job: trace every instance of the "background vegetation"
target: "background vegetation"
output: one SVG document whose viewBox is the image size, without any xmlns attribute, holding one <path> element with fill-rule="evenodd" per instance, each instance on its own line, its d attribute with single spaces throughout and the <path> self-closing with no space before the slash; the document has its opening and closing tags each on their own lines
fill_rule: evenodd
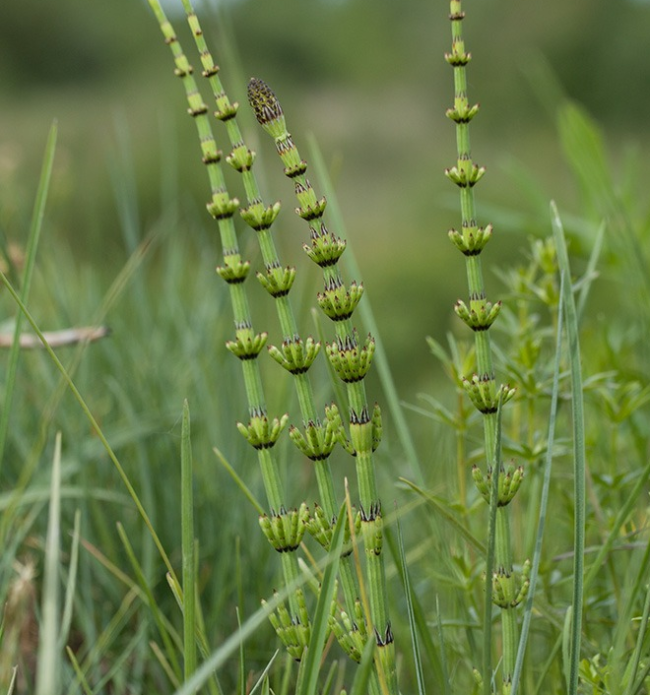
<svg viewBox="0 0 650 695">
<path fill-rule="evenodd" d="M 190 399 L 196 476 L 202 600 L 212 645 L 218 645 L 236 627 L 235 604 L 248 616 L 277 581 L 276 559 L 255 526 L 255 515 L 211 451 L 217 446 L 257 494 L 261 489 L 254 461 L 233 424 L 247 415 L 237 374 L 223 345 L 232 332 L 225 290 L 213 271 L 219 257 L 216 233 L 203 205 L 209 194 L 180 85 L 171 77 L 172 63 L 145 2 L 0 2 L 0 231 L 5 249 L 20 265 L 48 129 L 58 118 L 59 142 L 30 307 L 41 327 L 47 330 L 102 321 L 113 329 L 110 339 L 61 355 L 67 365 L 78 361 L 75 380 L 138 489 L 169 554 L 178 562 L 178 455 L 182 400 Z M 595 455 L 593 509 L 605 509 L 592 540 L 597 543 L 647 458 L 647 426 L 606 410 L 621 404 L 620 385 L 647 383 L 647 296 L 633 259 L 644 259 L 650 221 L 644 189 L 648 147 L 650 59 L 642 49 L 650 30 L 650 4 L 599 0 L 508 4 L 494 0 L 469 6 L 470 98 L 483 106 L 472 128 L 474 158 L 489 169 L 478 198 L 479 214 L 496 227 L 487 255 L 504 273 L 487 275 L 492 298 L 517 299 L 505 269 L 529 262 L 529 239 L 550 235 L 549 199 L 555 199 L 564 215 L 577 274 L 584 271 L 602 217 L 610 218 L 601 268 L 584 313 L 586 378 L 616 370 L 626 376 L 616 385 L 601 377 L 590 415 L 597 425 L 588 441 Z M 411 0 L 277 1 L 240 0 L 219 8 L 204 4 L 200 16 L 231 96 L 243 104 L 249 75 L 265 78 L 281 98 L 297 143 L 313 132 L 325 156 L 402 400 L 427 410 L 420 392 L 453 404 L 453 387 L 424 337 L 447 344 L 447 333 L 465 335 L 451 307 L 466 292 L 463 271 L 445 231 L 458 223 L 457 195 L 441 172 L 454 161 L 453 128 L 443 114 L 451 99 L 451 75 L 441 55 L 450 45 L 446 4 Z M 108 458 L 43 353 L 22 354 L 1 475 L 2 540 L 7 550 L 0 575 L 0 596 L 7 596 L 21 567 L 35 566 L 26 590 L 38 597 L 54 431 L 63 431 L 64 529 L 71 528 L 75 509 L 81 510 L 84 541 L 69 645 L 78 649 L 100 691 L 133 692 L 156 686 L 169 691 L 160 667 L 152 670 L 148 642 L 156 630 L 116 570 L 132 574 L 114 526 L 122 521 L 168 615 L 176 611 L 155 552 Z M 479 582 L 462 549 L 450 548 L 435 520 L 428 526 L 413 524 L 406 535 L 417 589 L 430 613 L 439 593 L 458 629 L 448 637 L 455 667 L 464 662 L 473 609 L 459 609 L 458 586 L 474 593 Z M 246 108 L 241 108 L 248 139 L 262 159 L 268 198 L 285 202 L 276 240 L 285 259 L 299 266 L 304 325 L 308 325 L 318 278 L 302 262 L 303 227 L 293 213 L 292 193 Z M 426 485 L 452 501 L 458 494 L 453 430 L 434 420 L 429 412 L 410 416 Z M 611 178 L 600 193 L 572 153 L 570 133 L 557 113 L 566 96 L 583 106 L 600 129 L 606 133 L 603 168 Z M 381 451 L 384 499 L 404 503 L 412 498 L 394 484 L 399 475 L 411 475 L 389 419 L 387 437 Z M 17 622 L 24 628 L 15 657 L 33 670 L 37 602 L 28 600 Z M 549 558 L 567 551 L 571 520 L 570 503 L 560 495 L 556 507 L 561 531 L 554 535 Z M 312 481 L 285 437 L 287 475 L 297 498 Z M 248 668 L 259 669 L 268 661 L 272 630 L 267 626 L 247 648 Z M 611 567 L 612 579 L 593 600 L 596 608 L 621 601 L 622 579 Z M 590 655 L 608 651 L 607 608 L 590 647 Z M 261 289 L 253 288 L 259 299 L 259 325 L 274 336 Z M 6 292 L 0 299 L 7 332 L 17 311 Z M 270 407 L 283 407 L 289 383 L 281 380 Z M 563 600 L 562 570 L 546 596 Z M 393 569 L 390 584 L 398 607 L 401 593 Z M 235 666 L 225 675 L 226 688 L 235 686 Z M 255 264 L 253 240 L 241 238 Z M 266 365 L 268 377 L 277 381 L 277 366 Z M 615 196 L 617 217 L 604 190 Z M 531 533 L 520 528 L 522 547 Z M 98 554 L 115 566 L 107 571 Z M 382 399 L 378 381 L 372 398 Z M 184 19 L 175 22 L 183 37 Z"/>
</svg>

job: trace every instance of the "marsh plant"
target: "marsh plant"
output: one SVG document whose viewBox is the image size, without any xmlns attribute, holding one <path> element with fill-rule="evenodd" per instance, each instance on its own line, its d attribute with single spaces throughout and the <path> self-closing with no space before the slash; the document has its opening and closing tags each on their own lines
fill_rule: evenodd
<svg viewBox="0 0 650 695">
<path fill-rule="evenodd" d="M 82 539 L 79 514 L 75 515 L 69 566 L 61 558 L 62 437 L 54 447 L 41 612 L 32 609 L 36 573 L 31 560 L 12 559 L 20 578 L 2 582 L 6 602 L 0 670 L 4 691 L 67 692 L 252 692 L 396 695 L 400 692 L 491 693 L 647 693 L 650 552 L 645 527 L 648 457 L 647 293 L 638 292 L 638 306 L 617 305 L 618 319 L 603 325 L 589 320 L 590 295 L 599 284 L 599 268 L 620 258 L 638 286 L 649 287 L 642 241 L 648 230 L 630 192 L 615 192 L 598 130 L 580 108 L 564 99 L 557 103 L 559 138 L 585 198 L 584 215 L 569 229 L 578 269 L 570 270 L 564 226 L 555 204 L 534 210 L 550 230 L 546 236 L 531 239 L 524 261 L 507 266 L 489 255 L 499 225 L 484 222 L 474 195 L 486 171 L 473 160 L 469 128 L 480 109 L 469 100 L 463 9 L 459 0 L 450 1 L 451 50 L 444 55 L 453 72 L 453 103 L 445 113 L 455 129 L 456 162 L 444 172 L 459 193 L 459 222 L 448 234 L 467 279 L 467 295 L 453 307 L 465 331 L 428 341 L 436 360 L 420 369 L 443 367 L 451 382 L 440 394 L 420 394 L 422 405 L 400 403 L 360 278 L 348 279 L 351 252 L 330 198 L 320 194 L 310 164 L 299 150 L 301 124 L 291 126 L 275 91 L 260 77 L 249 80 L 247 106 L 232 101 L 190 0 L 181 0 L 202 69 L 197 76 L 159 0 L 149 0 L 185 93 L 210 191 L 206 209 L 216 228 L 224 302 L 209 320 L 235 329 L 224 341 L 230 359 L 213 378 L 234 394 L 212 424 L 229 445 L 215 450 L 218 473 L 233 482 L 227 508 L 206 509 L 192 456 L 198 440 L 189 430 L 195 399 L 190 392 L 182 410 L 178 485 L 153 486 L 150 456 L 134 443 L 143 479 L 134 484 L 73 379 L 78 361 L 64 367 L 25 305 L 55 149 L 55 127 L 48 144 L 21 294 L 2 273 L 2 280 L 62 376 L 52 410 L 69 387 L 121 479 L 147 540 L 136 542 L 127 522 L 118 524 L 119 550 L 131 566 L 131 579 L 94 543 L 83 544 L 103 569 L 104 603 L 109 604 L 127 585 L 127 595 L 99 635 L 94 625 L 92 572 L 76 575 Z M 296 279 L 308 269 L 282 262 L 274 236 L 286 211 L 262 195 L 255 152 L 245 143 L 240 111 L 248 107 L 280 157 L 266 176 L 286 176 L 297 201 L 295 212 L 304 223 L 303 259 L 317 265 L 323 285 L 313 296 L 316 338 L 308 334 L 294 300 Z M 431 471 L 410 426 L 422 416 L 441 442 Z M 221 587 L 210 590 L 195 523 L 214 540 Z M 180 556 L 167 551 L 170 518 L 169 509 L 180 510 Z M 166 275 L 187 280 L 187 250 L 179 243 Z M 17 323 L 4 403 L 11 402 L 21 326 Z M 237 630 L 217 629 L 232 604 L 231 587 L 238 588 Z M 193 386 L 204 409 L 213 397 L 202 366 Z M 195 332 L 208 331 L 206 307 L 214 302 L 198 293 Z M 369 398 L 366 377 L 378 369 L 383 405 Z M 2 531 L 18 524 L 19 501 L 7 502 Z M 173 608 L 160 596 L 158 564 L 163 564 Z M 255 459 L 266 500 L 259 500 L 248 460 Z M 143 324 L 157 301 L 140 288 Z M 64 612 L 59 616 L 58 575 L 67 577 Z M 295 484 L 298 469 L 315 480 L 315 492 Z M 112 547 L 112 525 L 102 520 L 97 537 Z M 38 648 L 23 628 L 40 620 Z M 11 443 L 6 416 L 0 425 L 2 448 Z M 323 167 L 316 165 L 323 189 L 332 190 Z M 247 612 L 243 593 L 251 593 L 258 608 Z M 409 479 L 400 463 L 406 459 L 418 479 Z M 132 273 L 151 240 L 133 255 Z M 201 93 L 207 85 L 215 105 L 209 108 Z M 492 298 L 491 281 L 501 287 L 502 300 Z M 589 350 L 579 348 L 583 334 L 589 333 Z M 278 648 L 267 643 L 271 624 Z M 239 431 L 239 445 L 223 432 Z M 608 245 L 607 228 L 619 233 Z M 28 472 L 17 494 L 28 490 Z"/>
</svg>

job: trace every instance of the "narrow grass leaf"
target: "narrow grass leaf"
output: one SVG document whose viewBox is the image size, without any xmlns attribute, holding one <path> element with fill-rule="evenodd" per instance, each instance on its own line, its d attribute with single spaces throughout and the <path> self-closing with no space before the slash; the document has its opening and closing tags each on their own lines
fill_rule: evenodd
<svg viewBox="0 0 650 695">
<path fill-rule="evenodd" d="M 571 273 L 563 227 L 556 205 L 551 203 L 552 222 L 560 271 L 566 278 L 564 285 L 564 293 L 566 313 L 566 325 L 569 348 L 569 360 L 571 376 L 572 408 L 572 423 L 574 447 L 574 557 L 573 602 L 571 633 L 570 670 L 568 687 L 569 695 L 577 694 L 581 639 L 584 567 L 585 505 L 586 501 L 585 486 L 585 474 L 586 462 L 583 395 L 577 313 L 571 281 Z"/>
<path fill-rule="evenodd" d="M 59 692 L 60 670 L 61 657 L 58 648 L 59 622 L 59 587 L 61 531 L 60 525 L 61 501 L 60 495 L 61 477 L 61 435 L 59 431 L 56 436 L 51 479 L 51 494 L 45 550 L 43 588 L 41 615 L 41 624 L 39 632 L 38 662 L 36 676 L 36 695 L 48 695 Z"/>
<path fill-rule="evenodd" d="M 233 480 L 244 494 L 254 507 L 260 516 L 265 514 L 264 508 L 254 495 L 250 489 L 227 460 L 218 448 L 214 447 L 213 450 L 218 459 L 221 464 L 231 476 Z"/>
<path fill-rule="evenodd" d="M 593 246 L 584 275 L 584 282 L 582 283 L 578 297 L 577 312 L 578 322 L 581 319 L 592 284 L 597 276 L 597 268 L 601 253 L 605 236 L 606 224 L 604 221 L 599 227 L 595 238 Z"/>
<path fill-rule="evenodd" d="M 446 681 L 446 677 L 442 662 L 444 655 L 444 651 L 439 655 L 438 650 L 433 640 L 424 610 L 420 601 L 416 593 L 412 591 L 411 600 L 415 619 L 424 651 L 429 661 L 432 671 L 429 677 L 433 676 L 437 682 Z M 404 584 L 403 568 L 408 564 L 403 565 L 398 560 L 400 552 L 390 528 L 385 528 L 384 533 L 396 568 Z"/>
<path fill-rule="evenodd" d="M 532 616 L 533 605 L 537 584 L 548 505 L 550 485 L 557 414 L 562 347 L 562 333 L 564 309 L 564 287 L 567 280 L 563 272 L 561 275 L 555 353 L 548 435 L 539 512 L 539 517 L 536 540 L 527 599 L 523 619 L 515 667 L 513 674 L 511 695 L 517 695 L 518 688 L 521 676 Z"/>
<path fill-rule="evenodd" d="M 375 639 L 368 639 L 363 651 L 361 660 L 357 669 L 355 675 L 349 695 L 367 695 L 368 691 L 368 686 L 373 669 L 373 665 L 375 645 Z"/>
<path fill-rule="evenodd" d="M 338 515 L 328 555 L 328 563 L 321 584 L 319 597 L 313 619 L 311 636 L 304 662 L 303 687 L 298 691 L 299 695 L 315 695 L 317 688 L 320 663 L 327 633 L 330 610 L 336 587 L 336 580 L 344 536 L 344 530 L 347 518 L 345 511 L 345 505 L 342 505 Z"/>
<path fill-rule="evenodd" d="M 271 658 L 265 667 L 262 673 L 253 687 L 247 695 L 255 695 L 258 689 L 262 688 L 262 692 L 268 692 L 268 675 L 273 664 L 280 650 L 276 650 Z"/>
<path fill-rule="evenodd" d="M 56 120 L 50 128 L 45 150 L 44 159 L 41 171 L 31 223 L 25 258 L 25 268 L 23 276 L 21 295 L 23 302 L 27 304 L 29 296 L 46 203 L 50 184 L 56 146 L 58 128 Z M 16 319 L 13 339 L 5 374 L 5 392 L 3 406 L 0 415 L 0 471 L 3 462 L 8 430 L 9 420 L 12 410 L 11 406 L 15 384 L 20 347 L 20 337 L 22 330 L 23 314 L 19 311 Z"/>
<path fill-rule="evenodd" d="M 412 651 L 416 673 L 419 695 L 425 695 L 426 691 L 419 645 L 417 637 L 417 629 L 414 612 L 412 598 L 412 592 L 405 553 L 401 525 L 399 515 L 397 515 L 398 540 L 399 544 L 401 569 L 404 586 L 411 641 Z"/>
<path fill-rule="evenodd" d="M 130 541 L 122 524 L 118 522 L 117 527 L 118 533 L 134 572 L 137 581 L 147 600 L 148 605 L 165 646 L 167 655 L 177 678 L 181 677 L 182 670 L 179 663 L 177 655 L 177 649 L 182 652 L 182 646 L 178 644 L 178 639 L 174 640 L 163 619 L 163 613 L 160 608 L 152 590 L 133 549 Z"/>
<path fill-rule="evenodd" d="M 634 651 L 629 666 L 630 672 L 627 676 L 627 685 L 624 695 L 632 695 L 632 692 L 637 690 L 642 682 L 637 681 L 637 674 L 641 662 L 643 646 L 646 637 L 650 612 L 650 586 L 646 586 L 646 594 L 643 612 Z M 648 555 L 649 545 L 645 555 Z M 637 686 L 634 689 L 633 685 Z"/>
<path fill-rule="evenodd" d="M 76 594 L 77 580 L 80 540 L 80 531 L 81 513 L 78 508 L 75 512 L 72 539 L 72 546 L 70 552 L 70 559 L 66 585 L 66 591 L 60 629 L 59 640 L 59 651 L 63 650 L 68 639 L 73 611 L 73 606 Z"/>
<path fill-rule="evenodd" d="M 196 630 L 196 612 L 195 608 L 196 588 L 196 577 L 194 523 L 193 477 L 189 402 L 185 400 L 183 406 L 181 434 L 181 516 L 182 540 L 183 631 L 184 679 L 189 679 L 196 669 L 197 659 L 195 634 Z"/>
<path fill-rule="evenodd" d="M 66 652 L 71 663 L 79 684 L 81 687 L 85 695 L 93 695 L 93 691 L 89 684 L 73 650 L 69 647 L 66 647 Z"/>
<path fill-rule="evenodd" d="M 443 677 L 444 695 L 451 695 L 452 691 L 446 657 L 446 651 L 440 606 L 439 596 L 436 594 L 436 622 L 440 647 L 440 658 Z"/>
</svg>

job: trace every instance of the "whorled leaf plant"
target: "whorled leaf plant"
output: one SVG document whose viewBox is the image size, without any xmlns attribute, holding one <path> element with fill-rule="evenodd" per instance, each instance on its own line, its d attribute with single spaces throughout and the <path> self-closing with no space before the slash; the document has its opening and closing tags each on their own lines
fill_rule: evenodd
<svg viewBox="0 0 650 695">
<path fill-rule="evenodd" d="M 473 161 L 470 146 L 469 124 L 479 111 L 479 105 L 470 105 L 467 92 L 466 67 L 472 56 L 465 50 L 462 27 L 465 16 L 459 0 L 450 0 L 450 16 L 452 31 L 452 50 L 444 57 L 453 69 L 454 83 L 454 105 L 445 113 L 456 125 L 457 163 L 444 173 L 458 187 L 460 195 L 461 230 L 452 229 L 449 233 L 450 240 L 465 257 L 470 302 L 459 300 L 455 307 L 456 314 L 475 333 L 476 373 L 463 379 L 464 388 L 472 404 L 482 414 L 486 469 L 474 468 L 472 475 L 478 491 L 488 503 L 496 504 L 495 545 L 495 564 L 491 584 L 491 601 L 501 609 L 502 643 L 502 691 L 508 694 L 514 670 L 518 643 L 517 606 L 524 600 L 528 586 L 528 562 L 520 575 L 515 571 L 511 539 L 509 505 L 520 487 L 523 477 L 523 469 L 517 466 L 499 467 L 495 462 L 501 459 L 497 449 L 499 408 L 512 398 L 515 390 L 506 385 L 498 386 L 495 377 L 489 329 L 499 314 L 501 303 L 487 300 L 480 255 L 492 236 L 492 225 L 478 226 L 473 189 L 486 172 Z M 482 673 L 485 691 L 489 692 L 492 673 Z M 493 486 L 493 475 L 499 478 Z M 497 497 L 492 499 L 495 489 Z"/>
<path fill-rule="evenodd" d="M 272 137 L 284 167 L 284 173 L 293 183 L 298 203 L 297 214 L 308 223 L 310 243 L 302 245 L 308 257 L 322 269 L 325 288 L 317 296 L 318 304 L 325 315 L 334 323 L 335 339 L 325 347 L 327 356 L 336 374 L 346 387 L 350 417 L 348 438 L 343 443 L 344 447 L 355 459 L 360 501 L 361 529 L 366 553 L 372 624 L 377 644 L 376 655 L 389 692 L 397 692 L 394 639 L 389 616 L 383 554 L 382 507 L 377 487 L 373 453 L 379 445 L 382 431 L 381 414 L 378 406 L 369 407 L 363 380 L 371 367 L 375 344 L 370 334 L 362 342 L 351 318 L 363 294 L 363 285 L 352 282 L 348 287 L 344 284 L 338 265 L 347 244 L 327 228 L 324 216 L 327 204 L 325 198 L 318 198 L 306 174 L 307 164 L 302 158 L 287 128 L 284 113 L 276 96 L 268 85 L 260 79 L 254 78 L 249 81 L 248 97 L 260 126 Z"/>
</svg>

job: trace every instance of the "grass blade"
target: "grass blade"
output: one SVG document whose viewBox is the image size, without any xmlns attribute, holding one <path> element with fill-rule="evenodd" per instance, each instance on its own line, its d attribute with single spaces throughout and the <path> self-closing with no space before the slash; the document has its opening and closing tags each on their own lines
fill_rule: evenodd
<svg viewBox="0 0 650 695">
<path fill-rule="evenodd" d="M 196 577 L 194 525 L 193 478 L 190 430 L 190 413 L 188 403 L 185 399 L 183 406 L 181 437 L 181 515 L 182 537 L 182 575 L 183 597 L 183 643 L 184 665 L 184 679 L 188 680 L 193 674 L 197 665 L 197 656 L 195 635 L 196 627 L 196 612 L 195 608 L 196 586 Z"/>
<path fill-rule="evenodd" d="M 565 282 L 565 275 L 561 274 L 560 293 L 558 312 L 558 326 L 556 340 L 555 355 L 548 439 L 540 504 L 538 527 L 527 600 L 523 618 L 515 669 L 513 674 L 511 695 L 516 695 L 521 676 L 532 615 L 533 604 L 539 572 L 543 537 L 547 513 L 553 456 L 552 452 L 555 435 L 555 426 L 557 413 L 561 359 L 562 332 L 564 308 L 564 298 L 563 293 Z"/>
<path fill-rule="evenodd" d="M 48 519 L 48 526 L 45 552 L 42 609 L 42 620 L 39 637 L 38 662 L 36 678 L 36 695 L 48 695 L 59 692 L 60 664 L 61 660 L 58 648 L 59 616 L 59 593 L 58 589 L 60 556 L 61 468 L 61 434 L 57 433 L 53 460 L 51 486 L 51 498 Z"/>
<path fill-rule="evenodd" d="M 58 129 L 56 120 L 50 128 L 31 222 L 25 262 L 25 269 L 23 277 L 21 296 L 24 303 L 28 301 L 38 245 L 40 237 L 53 166 Z M 19 311 L 16 317 L 14 335 L 6 370 L 6 383 L 4 400 L 2 410 L 0 414 L 0 469 L 1 471 L 6 443 L 10 415 L 18 361 L 20 350 L 20 337 L 22 330 L 23 314 Z"/>
<path fill-rule="evenodd" d="M 425 695 L 426 691 L 419 645 L 417 637 L 417 629 L 414 612 L 412 598 L 412 593 L 407 565 L 400 520 L 398 514 L 397 519 L 398 538 L 400 554 L 400 561 L 402 568 L 401 574 L 403 579 L 406 601 L 413 657 L 415 666 L 419 695 Z"/>
<path fill-rule="evenodd" d="M 573 443 L 574 461 L 574 501 L 575 505 L 574 524 L 574 573 L 571 634 L 570 639 L 570 664 L 568 690 L 570 695 L 576 695 L 578 684 L 578 671 L 580 659 L 584 569 L 585 503 L 585 472 L 586 462 L 583 396 L 577 311 L 572 288 L 570 268 L 563 226 L 555 203 L 551 203 L 552 224 L 555 237 L 557 254 L 560 271 L 566 279 L 564 286 L 564 297 L 566 313 L 566 326 L 569 350 L 569 361 L 571 377 Z"/>
</svg>

